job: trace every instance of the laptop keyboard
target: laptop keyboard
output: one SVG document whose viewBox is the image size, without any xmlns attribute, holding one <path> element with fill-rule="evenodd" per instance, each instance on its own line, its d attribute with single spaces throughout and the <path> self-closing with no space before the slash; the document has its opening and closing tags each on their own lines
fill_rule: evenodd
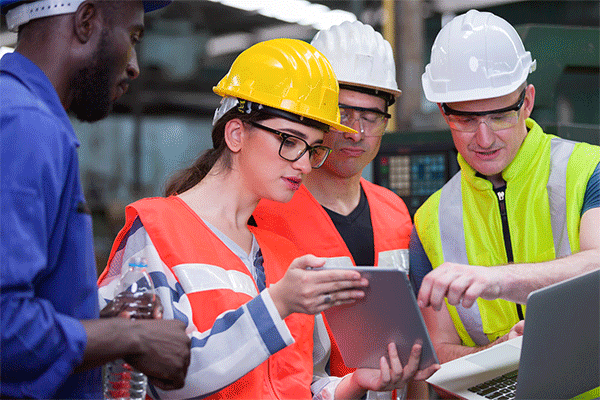
<svg viewBox="0 0 600 400">
<path fill-rule="evenodd" d="M 518 369 L 496 378 L 487 381 L 481 384 L 472 387 L 467 390 L 478 394 L 488 399 L 501 400 L 513 399 L 515 396 L 517 377 Z"/>
</svg>

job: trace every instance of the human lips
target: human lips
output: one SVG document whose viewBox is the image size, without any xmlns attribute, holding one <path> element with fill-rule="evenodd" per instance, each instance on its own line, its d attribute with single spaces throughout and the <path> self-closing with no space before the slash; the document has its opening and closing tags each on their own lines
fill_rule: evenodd
<svg viewBox="0 0 600 400">
<path fill-rule="evenodd" d="M 289 189 L 294 191 L 298 190 L 302 182 L 302 179 L 298 177 L 284 177 L 283 179 L 286 183 Z"/>
<path fill-rule="evenodd" d="M 338 151 L 346 156 L 353 157 L 359 157 L 366 152 L 362 149 L 354 147 L 347 147 L 346 148 L 342 148 Z"/>
<path fill-rule="evenodd" d="M 125 82 L 121 82 L 116 88 L 116 92 L 113 101 L 116 101 L 121 97 L 128 91 L 129 85 L 129 84 Z"/>
<path fill-rule="evenodd" d="M 498 156 L 499 153 L 501 149 L 495 149 L 491 150 L 473 150 L 473 151 L 477 157 L 483 160 L 489 160 L 493 159 Z"/>
</svg>

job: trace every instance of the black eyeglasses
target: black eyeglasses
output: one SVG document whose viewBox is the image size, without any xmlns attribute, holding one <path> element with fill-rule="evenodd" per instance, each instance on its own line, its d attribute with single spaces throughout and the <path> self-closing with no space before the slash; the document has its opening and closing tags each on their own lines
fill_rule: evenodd
<svg viewBox="0 0 600 400">
<path fill-rule="evenodd" d="M 303 139 L 293 135 L 276 130 L 253 121 L 249 121 L 250 124 L 255 127 L 279 136 L 281 139 L 281 144 L 279 150 L 279 156 L 285 160 L 293 162 L 299 160 L 308 150 L 310 163 L 312 168 L 316 169 L 322 166 L 332 149 L 322 145 L 311 146 Z"/>
<path fill-rule="evenodd" d="M 521 93 L 518 101 L 513 105 L 500 109 L 488 111 L 475 112 L 454 110 L 444 103 L 441 106 L 450 127 L 459 131 L 470 132 L 475 132 L 478 128 L 482 121 L 491 129 L 495 131 L 511 128 L 517 124 L 519 116 L 519 112 L 524 103 L 526 88 Z M 485 117 L 484 121 L 476 117 Z"/>
</svg>

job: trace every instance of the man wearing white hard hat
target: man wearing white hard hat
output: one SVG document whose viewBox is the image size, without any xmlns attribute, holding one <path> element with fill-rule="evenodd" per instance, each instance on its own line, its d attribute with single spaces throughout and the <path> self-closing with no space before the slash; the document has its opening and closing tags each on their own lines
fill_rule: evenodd
<svg viewBox="0 0 600 400">
<path fill-rule="evenodd" d="M 321 168 L 308 174 L 303 185 L 288 204 L 261 201 L 254 214 L 257 223 L 290 239 L 302 250 L 318 256 L 331 258 L 338 265 L 358 265 L 401 266 L 408 274 L 408 246 L 412 223 L 407 208 L 401 198 L 387 189 L 362 179 L 363 170 L 377 155 L 390 116 L 388 109 L 400 94 L 396 81 L 396 70 L 391 45 L 369 25 L 356 21 L 343 23 L 317 33 L 311 42 L 331 63 L 340 84 L 339 104 L 342 123 L 355 129 L 354 134 L 331 129 L 324 137 L 324 144 L 333 150 Z M 340 377 L 350 377 L 353 370 L 345 366 L 333 337 L 327 334 L 323 325 L 323 331 L 316 330 L 315 347 L 322 350 L 319 354 L 332 377 L 330 386 L 333 399 Z M 373 376 L 367 376 L 364 371 L 354 375 L 353 379 L 359 379 L 365 389 L 376 391 L 390 391 L 395 388 L 377 380 L 377 370 L 372 370 Z M 404 367 L 406 382 L 424 379 L 436 370 L 437 365 L 422 371 L 409 371 L 410 363 Z M 425 392 L 410 394 L 418 397 L 427 396 L 425 382 L 412 385 L 411 389 L 422 388 Z M 420 346 L 415 346 L 415 354 L 420 351 Z M 399 391 L 404 396 L 404 383 Z"/>
<path fill-rule="evenodd" d="M 185 332 L 186 324 L 175 320 L 135 320 L 123 318 L 99 318 L 97 273 L 93 248 L 92 217 L 84 198 L 78 171 L 78 140 L 66 111 L 70 109 L 79 120 L 93 122 L 106 116 L 115 100 L 126 91 L 130 81 L 140 74 L 135 47 L 144 32 L 144 13 L 167 5 L 171 1 L 153 1 L 43 0 L 32 2 L 0 0 L 0 7 L 10 30 L 18 33 L 18 43 L 14 53 L 5 54 L 0 60 L 0 205 L 2 211 L 0 227 L 0 265 L 1 371 L 0 398 L 102 399 L 101 364 L 122 358 L 149 377 L 150 381 L 163 389 L 174 389 L 183 386 L 190 357 L 190 340 Z"/>
<path fill-rule="evenodd" d="M 432 48 L 431 59 L 421 79 L 427 100 L 436 102 L 451 131 L 461 169 L 442 189 L 431 196 L 415 214 L 416 233 L 411 236 L 411 276 L 419 291 L 418 298 L 440 361 L 444 362 L 482 349 L 522 334 L 526 297 L 534 290 L 600 267 L 600 148 L 589 144 L 572 142 L 544 133 L 541 127 L 530 117 L 534 106 L 535 88 L 526 82 L 528 74 L 535 70 L 536 62 L 525 48 L 515 29 L 505 20 L 488 12 L 470 11 L 454 18 L 439 33 Z"/>
</svg>

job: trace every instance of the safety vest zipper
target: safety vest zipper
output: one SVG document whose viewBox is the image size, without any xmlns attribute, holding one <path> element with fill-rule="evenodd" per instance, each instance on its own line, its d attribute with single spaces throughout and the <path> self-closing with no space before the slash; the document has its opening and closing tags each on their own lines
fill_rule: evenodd
<svg viewBox="0 0 600 400">
<path fill-rule="evenodd" d="M 508 219 L 506 207 L 505 197 L 506 185 L 498 188 L 493 188 L 496 194 L 498 199 L 499 208 L 502 224 L 504 241 L 505 247 L 508 263 L 514 262 L 514 258 L 512 248 L 512 244 L 510 236 L 510 232 L 508 223 Z M 520 320 L 524 320 L 524 317 L 521 304 L 516 303 L 517 311 Z"/>
</svg>

